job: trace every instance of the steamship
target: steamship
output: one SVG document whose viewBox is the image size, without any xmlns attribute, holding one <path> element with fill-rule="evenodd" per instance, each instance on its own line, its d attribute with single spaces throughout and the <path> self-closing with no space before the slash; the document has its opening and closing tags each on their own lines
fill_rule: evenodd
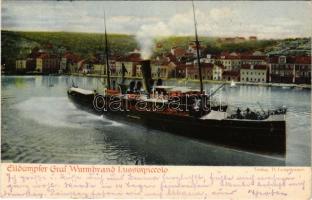
<svg viewBox="0 0 312 200">
<path fill-rule="evenodd" d="M 108 117 L 117 120 L 126 120 L 132 123 L 138 123 L 148 127 L 188 137 L 206 141 L 221 145 L 247 150 L 260 152 L 275 153 L 284 155 L 286 150 L 286 124 L 285 117 L 287 110 L 286 108 L 280 108 L 259 112 L 253 111 L 248 108 L 244 110 L 237 109 L 233 113 L 227 105 L 216 105 L 212 100 L 213 95 L 217 93 L 225 84 L 221 84 L 215 91 L 207 95 L 203 90 L 199 52 L 199 43 L 197 33 L 196 23 L 194 23 L 195 27 L 195 43 L 197 47 L 197 63 L 199 72 L 200 84 L 200 89 L 194 89 L 186 87 L 164 86 L 159 79 L 155 85 L 151 75 L 150 59 L 141 61 L 141 67 L 143 78 L 143 85 L 139 80 L 137 83 L 131 82 L 129 86 L 124 84 L 124 65 L 122 68 L 122 82 L 117 89 L 110 88 L 110 70 L 108 60 L 108 47 L 106 29 L 105 25 L 105 41 L 106 45 L 105 52 L 106 58 L 107 86 L 105 91 L 87 90 L 74 86 L 68 89 L 68 97 L 78 106 Z M 194 22 L 196 21 L 194 13 Z"/>
</svg>

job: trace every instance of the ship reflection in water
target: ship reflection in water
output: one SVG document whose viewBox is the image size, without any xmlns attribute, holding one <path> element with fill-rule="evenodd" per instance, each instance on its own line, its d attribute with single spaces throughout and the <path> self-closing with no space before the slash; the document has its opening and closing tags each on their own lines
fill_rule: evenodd
<svg viewBox="0 0 312 200">
<path fill-rule="evenodd" d="M 1 144 L 2 160 L 10 162 L 37 163 L 123 164 L 168 165 L 244 165 L 248 166 L 257 165 L 294 165 L 301 166 L 310 164 L 310 133 L 311 127 L 310 90 L 303 90 L 261 87 L 253 86 L 238 86 L 234 88 L 227 86 L 222 89 L 223 100 L 234 106 L 249 107 L 253 109 L 260 109 L 257 102 L 261 102 L 264 107 L 271 108 L 284 105 L 288 108 L 286 129 L 287 135 L 286 156 L 260 154 L 219 146 L 205 142 L 151 129 L 129 122 L 114 121 L 103 116 L 98 116 L 76 108 L 67 97 L 66 93 L 67 87 L 71 84 L 73 79 L 75 83 L 80 83 L 84 88 L 93 89 L 100 86 L 99 80 L 91 78 L 79 77 L 45 77 L 35 76 L 15 77 L 2 77 L 2 139 Z M 206 90 L 219 85 L 206 84 Z M 49 87 L 52 81 L 54 87 Z M 166 82 L 169 86 L 174 83 Z M 192 82 L 187 84 L 192 87 Z M 195 82 L 193 87 L 198 87 Z"/>
</svg>

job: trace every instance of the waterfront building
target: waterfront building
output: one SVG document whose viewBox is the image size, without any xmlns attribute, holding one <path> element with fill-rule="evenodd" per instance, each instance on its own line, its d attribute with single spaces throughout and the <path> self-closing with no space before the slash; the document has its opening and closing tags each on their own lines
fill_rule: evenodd
<svg viewBox="0 0 312 200">
<path fill-rule="evenodd" d="M 176 65 L 172 62 L 168 62 L 170 63 L 160 65 L 159 70 L 160 79 L 161 78 L 169 78 L 176 77 L 176 72 L 175 74 L 176 70 L 175 72 L 176 68 Z"/>
<path fill-rule="evenodd" d="M 247 54 L 244 54 L 240 55 L 240 62 L 241 60 L 240 64 L 242 65 L 244 64 L 255 65 L 266 65 L 268 60 L 267 56 L 263 55 L 257 55 Z"/>
<path fill-rule="evenodd" d="M 60 67 L 60 59 L 56 57 L 58 56 L 52 54 L 42 53 L 36 60 L 36 70 L 39 72 L 44 74 L 57 73 Z"/>
<path fill-rule="evenodd" d="M 267 82 L 267 65 L 262 65 L 256 64 L 258 65 L 243 64 L 240 70 L 240 82 L 254 82 L 263 83 Z"/>
<path fill-rule="evenodd" d="M 67 52 L 66 51 L 60 60 L 60 71 L 63 72 L 77 72 L 78 65 L 77 64 L 80 59 L 79 56 L 71 52 Z"/>
<path fill-rule="evenodd" d="M 36 66 L 36 60 L 32 58 L 28 58 L 24 59 L 17 59 L 16 62 L 16 72 L 21 73 L 31 72 L 35 70 Z"/>
<path fill-rule="evenodd" d="M 106 65 L 102 63 L 94 63 L 92 69 L 92 73 L 97 74 L 103 74 L 106 68 Z"/>
<path fill-rule="evenodd" d="M 26 61 L 26 72 L 31 72 L 35 71 L 36 67 L 36 59 L 34 58 L 27 58 Z"/>
<path fill-rule="evenodd" d="M 296 83 L 300 84 L 303 83 L 310 84 L 311 82 L 311 56 L 274 56 L 270 58 L 269 69 L 270 78 L 270 82 L 287 83 Z"/>
<path fill-rule="evenodd" d="M 166 58 L 162 58 L 164 59 L 153 61 L 151 63 L 152 78 L 174 78 L 178 76 L 177 73 L 178 73 L 177 68 L 177 66 L 180 64 L 177 62 L 173 62 Z"/>
<path fill-rule="evenodd" d="M 239 82 L 240 80 L 240 71 L 238 70 L 233 70 L 229 71 L 224 71 L 222 75 L 222 79 L 225 81 L 230 81 L 234 80 L 232 81 Z"/>
<path fill-rule="evenodd" d="M 20 73 L 26 72 L 26 59 L 20 59 L 16 60 L 16 71 Z"/>
<path fill-rule="evenodd" d="M 177 77 L 181 78 L 182 76 L 185 77 L 185 68 L 181 69 L 181 65 L 183 65 L 183 62 L 179 61 L 183 58 L 185 58 L 185 55 L 182 57 L 177 58 L 176 56 L 171 53 L 173 52 L 170 53 L 163 56 L 157 57 L 156 60 L 152 61 L 151 63 L 152 77 L 157 78 L 177 78 Z M 183 70 L 183 76 L 181 70 Z M 182 56 L 182 54 L 179 55 Z"/>
<path fill-rule="evenodd" d="M 213 63 L 218 64 L 222 64 L 225 68 L 226 71 L 239 70 L 241 66 L 245 64 L 254 65 L 263 65 L 267 64 L 267 56 L 261 55 L 246 54 L 228 53 L 222 53 L 222 54 L 215 56 L 211 56 L 211 58 L 209 60 Z"/>
<path fill-rule="evenodd" d="M 140 53 L 136 52 L 130 52 L 128 55 L 124 56 L 120 56 L 115 58 L 115 65 L 114 63 L 115 68 L 115 72 L 111 73 L 117 75 L 121 75 L 122 64 L 123 66 L 124 64 L 126 71 L 125 76 L 128 77 L 142 77 L 142 74 L 140 69 L 141 65 L 140 62 L 142 61 Z"/>
<path fill-rule="evenodd" d="M 188 77 L 185 75 L 187 75 L 186 64 L 184 63 L 179 63 L 181 64 L 177 65 L 175 71 L 176 69 L 176 77 L 179 78 L 184 78 Z"/>
<path fill-rule="evenodd" d="M 66 71 L 67 67 L 67 58 L 63 57 L 62 57 L 60 61 L 60 71 L 61 69 L 64 73 Z"/>
<path fill-rule="evenodd" d="M 234 68 L 238 68 L 240 64 L 239 60 L 239 56 L 232 55 L 228 54 L 222 54 L 218 56 L 213 56 L 211 59 L 212 63 L 219 65 L 223 65 L 224 66 L 224 70 L 230 71 L 236 69 Z"/>
<path fill-rule="evenodd" d="M 203 80 L 212 80 L 213 78 L 213 67 L 214 65 L 210 63 L 201 63 L 202 74 Z"/>
<path fill-rule="evenodd" d="M 92 71 L 92 67 L 91 67 L 92 65 L 88 59 L 83 59 L 79 61 L 78 61 L 77 65 L 78 71 L 79 72 L 86 74 L 90 73 Z"/>
<path fill-rule="evenodd" d="M 212 72 L 213 78 L 212 76 L 213 80 L 222 80 L 222 75 L 224 70 L 225 72 L 225 67 L 221 64 L 214 64 L 213 67 Z"/>
<path fill-rule="evenodd" d="M 160 78 L 160 67 L 162 64 L 167 62 L 168 61 L 163 58 L 165 57 L 157 57 L 156 60 L 152 60 L 151 63 L 151 72 L 152 78 L 157 79 L 155 78 Z"/>
<path fill-rule="evenodd" d="M 189 63 L 185 65 L 185 68 L 186 78 L 191 79 L 197 79 L 198 77 L 198 68 L 194 66 L 194 63 L 189 64 Z"/>
<path fill-rule="evenodd" d="M 179 75 L 183 74 L 183 72 L 185 73 L 187 78 L 194 79 L 199 79 L 199 69 L 197 63 L 193 62 L 195 63 L 190 64 L 182 65 L 178 67 L 179 73 Z M 202 77 L 203 80 L 212 80 L 213 78 L 213 66 L 215 66 L 211 63 L 201 63 L 201 67 Z M 183 71 L 182 67 L 185 67 L 185 70 Z"/>
</svg>

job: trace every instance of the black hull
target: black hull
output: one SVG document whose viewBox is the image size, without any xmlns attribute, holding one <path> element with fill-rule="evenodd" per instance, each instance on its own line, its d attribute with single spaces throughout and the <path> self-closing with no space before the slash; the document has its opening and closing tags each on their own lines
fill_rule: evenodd
<svg viewBox="0 0 312 200">
<path fill-rule="evenodd" d="M 68 95 L 70 98 L 71 99 L 76 103 L 77 103 L 85 108 L 92 110 L 93 110 L 93 101 L 95 96 L 96 95 L 92 94 L 87 95 L 76 92 L 71 91 L 70 93 L 68 90 Z"/>
<path fill-rule="evenodd" d="M 219 144 L 238 148 L 251 151 L 271 153 L 274 152 L 278 154 L 285 154 L 286 146 L 285 121 L 258 121 L 252 120 L 248 121 L 244 120 L 201 120 L 190 117 L 172 116 L 149 112 L 141 115 L 140 117 L 148 127 L 155 128 L 161 130 L 196 139 L 205 140 Z"/>
<path fill-rule="evenodd" d="M 246 120 L 228 119 L 230 120 L 214 120 L 210 119 L 206 120 L 202 120 L 189 116 L 184 116 L 170 115 L 154 112 L 135 112 L 131 111 L 117 112 L 108 112 L 110 111 L 99 112 L 92 108 L 93 99 L 76 95 L 69 95 L 70 99 L 78 106 L 98 114 L 105 114 L 106 116 L 115 120 L 125 120 L 141 124 L 147 127 L 184 136 L 201 140 L 205 140 L 220 145 L 227 146 L 249 151 L 267 153 L 273 153 L 281 155 L 284 155 L 286 151 L 286 125 L 285 121 L 268 121 Z"/>
</svg>

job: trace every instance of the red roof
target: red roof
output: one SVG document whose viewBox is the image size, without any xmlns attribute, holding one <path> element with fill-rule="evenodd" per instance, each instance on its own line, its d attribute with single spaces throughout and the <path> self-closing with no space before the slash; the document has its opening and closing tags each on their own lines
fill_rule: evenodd
<svg viewBox="0 0 312 200">
<path fill-rule="evenodd" d="M 168 65 L 170 62 L 164 59 L 159 59 L 161 60 L 152 60 L 151 62 L 152 64 L 161 65 Z"/>
<path fill-rule="evenodd" d="M 240 72 L 236 70 L 237 71 L 231 70 L 233 71 L 224 71 L 222 75 L 225 76 L 239 76 L 240 74 Z"/>
<path fill-rule="evenodd" d="M 185 70 L 187 66 L 185 65 L 187 64 L 181 63 L 175 67 L 177 68 L 175 69 L 180 69 Z"/>
<path fill-rule="evenodd" d="M 166 57 L 172 62 L 176 65 L 180 64 L 179 63 L 178 59 L 175 57 L 177 56 L 175 56 L 170 53 L 171 54 L 167 54 Z"/>
<path fill-rule="evenodd" d="M 229 55 L 227 56 L 221 56 L 220 59 L 228 59 L 235 60 L 236 58 L 236 60 L 241 58 L 238 56 L 233 55 Z"/>
<path fill-rule="evenodd" d="M 241 69 L 250 69 L 251 65 L 249 64 L 243 64 L 242 66 L 241 64 Z"/>
<path fill-rule="evenodd" d="M 202 63 L 200 64 L 202 68 L 213 68 L 213 64 L 211 63 Z"/>
<path fill-rule="evenodd" d="M 116 61 L 133 62 L 140 62 L 142 61 L 140 53 L 132 53 L 126 56 L 117 56 L 115 57 Z"/>
<path fill-rule="evenodd" d="M 267 69 L 267 65 L 253 65 L 253 69 L 258 70 L 266 70 Z M 241 67 L 241 69 L 251 69 L 252 67 L 252 65 L 248 64 L 243 64 Z"/>
<path fill-rule="evenodd" d="M 267 58 L 267 56 L 263 56 L 249 55 L 242 55 L 241 54 L 240 59 L 245 60 L 266 60 Z"/>
<path fill-rule="evenodd" d="M 186 50 L 180 47 L 176 47 L 172 48 L 174 52 L 174 55 L 180 57 L 184 55 L 185 55 L 186 51 Z"/>
<path fill-rule="evenodd" d="M 128 60 L 134 62 L 138 62 L 142 61 L 140 53 L 132 53 L 128 55 L 127 58 Z"/>
<path fill-rule="evenodd" d="M 77 55 L 71 52 L 66 52 L 63 56 L 63 58 L 65 58 L 70 61 L 74 62 L 78 62 L 81 58 Z"/>
<path fill-rule="evenodd" d="M 278 56 L 273 56 L 275 57 L 270 57 L 269 60 L 270 63 L 278 63 Z"/>
<path fill-rule="evenodd" d="M 267 65 L 254 65 L 254 69 L 262 70 L 266 70 L 267 69 Z"/>
<path fill-rule="evenodd" d="M 208 68 L 212 69 L 214 65 L 211 63 L 201 63 L 200 65 L 202 69 L 204 68 L 208 69 L 206 68 L 210 69 Z M 198 67 L 197 63 L 193 64 L 194 63 L 190 64 L 184 64 L 185 67 L 192 68 L 198 68 Z"/>
<path fill-rule="evenodd" d="M 286 59 L 286 63 L 291 64 L 311 64 L 311 56 L 287 56 Z M 275 56 L 270 58 L 270 63 L 278 63 L 279 61 L 279 57 L 277 56 Z"/>
<path fill-rule="evenodd" d="M 297 56 L 299 57 L 295 57 L 295 59 L 294 63 L 303 64 L 311 64 L 311 56 Z"/>
</svg>

